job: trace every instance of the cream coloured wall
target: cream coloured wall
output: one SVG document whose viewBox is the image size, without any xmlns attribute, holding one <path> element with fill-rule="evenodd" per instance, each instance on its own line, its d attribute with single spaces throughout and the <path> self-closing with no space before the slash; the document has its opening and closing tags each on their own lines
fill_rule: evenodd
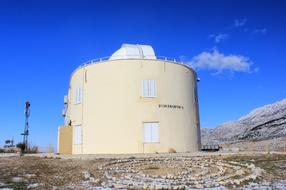
<svg viewBox="0 0 286 190">
<path fill-rule="evenodd" d="M 111 60 L 85 66 L 78 69 L 72 74 L 69 91 L 68 116 L 71 120 L 73 125 L 82 125 L 82 145 L 73 145 L 72 154 L 118 153 L 142 153 L 165 152 L 172 148 L 178 152 L 197 151 L 200 145 L 198 113 L 195 98 L 194 88 L 196 84 L 196 75 L 190 68 L 176 63 L 158 60 L 127 59 L 125 60 Z M 159 122 L 160 143 L 143 144 L 143 122 Z M 149 79 L 156 80 L 157 86 L 157 98 L 141 98 L 142 84 L 143 79 Z M 74 104 L 74 101 L 76 88 L 82 88 L 82 99 L 81 104 Z M 184 107 L 184 109 L 159 107 L 159 104 L 172 105 L 179 105 Z"/>
</svg>

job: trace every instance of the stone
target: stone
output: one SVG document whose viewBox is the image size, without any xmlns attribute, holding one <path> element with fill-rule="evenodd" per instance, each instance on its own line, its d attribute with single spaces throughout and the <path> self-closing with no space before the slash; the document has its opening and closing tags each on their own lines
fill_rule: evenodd
<svg viewBox="0 0 286 190">
<path fill-rule="evenodd" d="M 128 174 L 123 177 L 126 179 L 132 179 L 132 176 L 129 174 Z"/>
<path fill-rule="evenodd" d="M 34 174 L 26 174 L 25 177 L 29 178 L 36 177 L 36 175 Z"/>
<path fill-rule="evenodd" d="M 25 180 L 21 177 L 13 177 L 12 180 L 12 182 L 17 183 L 23 182 Z"/>
<path fill-rule="evenodd" d="M 241 169 L 236 171 L 236 175 L 244 175 L 246 173 Z"/>
<path fill-rule="evenodd" d="M 0 188 L 6 186 L 6 184 L 1 182 L 0 183 Z"/>
<path fill-rule="evenodd" d="M 39 187 L 39 184 L 37 183 L 32 183 L 34 184 L 30 184 L 26 187 L 29 189 L 31 189 Z"/>
<path fill-rule="evenodd" d="M 107 187 L 112 188 L 114 188 L 114 184 L 107 184 Z"/>
<path fill-rule="evenodd" d="M 171 174 L 167 174 L 167 178 L 169 179 L 173 179 L 174 177 L 175 176 Z"/>
<path fill-rule="evenodd" d="M 240 180 L 233 180 L 233 183 L 237 185 L 240 185 Z"/>
<path fill-rule="evenodd" d="M 126 189 L 126 186 L 121 184 L 114 184 L 114 188 L 117 189 Z"/>
<path fill-rule="evenodd" d="M 157 184 L 156 186 L 155 184 L 155 190 L 159 190 L 163 189 L 163 186 L 161 184 Z"/>
<path fill-rule="evenodd" d="M 197 184 L 196 183 L 195 188 L 201 189 L 205 187 L 201 184 Z"/>
<path fill-rule="evenodd" d="M 148 184 L 144 183 L 143 185 L 143 189 L 148 189 Z"/>
<path fill-rule="evenodd" d="M 83 171 L 85 172 L 82 172 L 84 176 L 85 180 L 90 180 L 88 179 L 92 176 L 91 175 L 88 171 Z"/>
<path fill-rule="evenodd" d="M 102 180 L 101 182 L 101 179 L 96 179 L 92 178 L 94 179 L 90 181 L 95 184 L 101 184 Z"/>
</svg>

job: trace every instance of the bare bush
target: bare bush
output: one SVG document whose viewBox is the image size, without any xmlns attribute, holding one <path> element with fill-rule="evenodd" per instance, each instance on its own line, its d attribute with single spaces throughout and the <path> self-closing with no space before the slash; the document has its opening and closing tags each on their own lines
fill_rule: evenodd
<svg viewBox="0 0 286 190">
<path fill-rule="evenodd" d="M 28 149 L 27 153 L 33 153 L 34 154 L 40 152 L 37 150 L 39 150 L 38 146 L 33 146 L 33 147 Z"/>
<path fill-rule="evenodd" d="M 176 153 L 176 150 L 173 148 L 169 148 L 168 151 L 170 153 Z"/>
</svg>

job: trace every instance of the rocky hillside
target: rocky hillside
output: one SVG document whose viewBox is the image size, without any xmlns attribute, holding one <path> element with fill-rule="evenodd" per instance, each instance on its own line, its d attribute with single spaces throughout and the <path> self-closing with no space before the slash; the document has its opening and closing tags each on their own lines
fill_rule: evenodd
<svg viewBox="0 0 286 190">
<path fill-rule="evenodd" d="M 286 99 L 281 100 L 281 101 L 258 108 L 252 111 L 247 115 L 242 117 L 236 121 L 232 121 L 224 123 L 213 129 L 207 129 L 205 128 L 201 129 L 202 139 L 202 144 L 211 143 L 228 143 L 246 141 L 253 140 L 257 141 L 264 140 L 286 136 Z"/>
</svg>

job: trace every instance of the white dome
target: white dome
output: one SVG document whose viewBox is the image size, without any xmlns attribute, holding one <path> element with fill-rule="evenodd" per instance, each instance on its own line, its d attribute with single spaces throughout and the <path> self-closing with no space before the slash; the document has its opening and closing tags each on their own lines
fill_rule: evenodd
<svg viewBox="0 0 286 190">
<path fill-rule="evenodd" d="M 150 45 L 128 44 L 123 44 L 120 49 L 119 49 L 115 52 L 112 55 L 109 59 L 109 60 L 124 59 L 156 59 L 156 57 L 153 49 Z"/>
</svg>

